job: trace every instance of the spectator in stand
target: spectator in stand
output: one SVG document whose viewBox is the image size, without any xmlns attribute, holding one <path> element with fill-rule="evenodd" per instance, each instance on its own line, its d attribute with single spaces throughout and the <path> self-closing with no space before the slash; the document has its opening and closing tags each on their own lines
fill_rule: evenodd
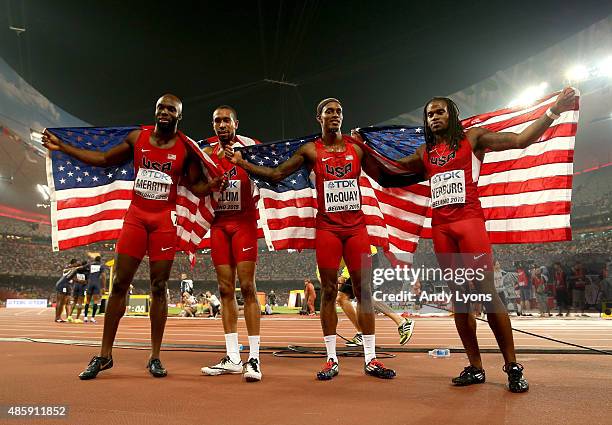
<svg viewBox="0 0 612 425">
<path fill-rule="evenodd" d="M 568 286 L 565 273 L 562 268 L 560 262 L 554 262 L 554 272 L 553 277 L 554 291 L 559 313 L 556 315 L 560 317 L 563 315 L 564 308 L 566 312 L 566 316 L 570 316 L 569 309 L 569 297 Z"/>
<path fill-rule="evenodd" d="M 571 277 L 573 283 L 572 288 L 572 304 L 575 310 L 576 314 L 580 311 L 581 316 L 588 317 L 588 315 L 584 313 L 585 300 L 586 272 L 581 262 L 579 260 L 572 269 L 572 279 Z"/>
</svg>

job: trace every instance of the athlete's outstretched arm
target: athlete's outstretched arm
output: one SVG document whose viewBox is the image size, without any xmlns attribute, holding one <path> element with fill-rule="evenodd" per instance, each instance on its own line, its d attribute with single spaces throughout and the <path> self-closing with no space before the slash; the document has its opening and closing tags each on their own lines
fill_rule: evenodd
<svg viewBox="0 0 612 425">
<path fill-rule="evenodd" d="M 523 149 L 527 147 L 538 140 L 550 126 L 554 120 L 546 114 L 544 114 L 523 131 L 520 133 L 502 132 L 496 133 L 483 128 L 475 128 L 469 129 L 466 133 L 467 137 L 473 144 L 475 150 L 482 150 L 501 151 L 509 149 Z M 559 115 L 563 112 L 573 109 L 575 101 L 575 90 L 570 87 L 566 87 L 559 95 L 555 103 L 549 110 L 555 115 Z"/>
<path fill-rule="evenodd" d="M 133 158 L 133 149 L 141 130 L 132 130 L 123 142 L 105 152 L 89 150 L 78 148 L 68 144 L 63 141 L 49 130 L 45 129 L 42 139 L 44 147 L 52 151 L 60 151 L 81 161 L 92 166 L 107 167 L 121 164 Z"/>
<path fill-rule="evenodd" d="M 313 163 L 315 159 L 316 155 L 314 143 L 308 142 L 303 145 L 288 159 L 277 167 L 274 168 L 255 165 L 243 159 L 240 151 L 235 151 L 229 146 L 225 148 L 225 153 L 226 157 L 230 162 L 239 166 L 249 173 L 257 175 L 273 182 L 278 182 L 291 174 L 297 170 L 306 162 Z"/>
</svg>

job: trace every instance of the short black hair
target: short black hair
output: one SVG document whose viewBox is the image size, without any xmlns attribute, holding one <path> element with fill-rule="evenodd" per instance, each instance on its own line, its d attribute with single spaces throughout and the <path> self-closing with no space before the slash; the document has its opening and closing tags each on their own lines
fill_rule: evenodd
<svg viewBox="0 0 612 425">
<path fill-rule="evenodd" d="M 227 105 L 219 105 L 213 112 L 213 116 L 215 111 L 222 109 L 225 109 L 230 111 L 234 118 L 234 120 L 238 120 L 236 109 L 231 106 Z"/>
<path fill-rule="evenodd" d="M 322 113 L 323 108 L 328 104 L 332 102 L 336 102 L 341 105 L 341 102 L 336 98 L 335 98 L 329 97 L 331 98 L 326 98 L 320 101 L 316 109 L 317 115 L 315 116 L 319 117 Z"/>
<path fill-rule="evenodd" d="M 101 256 L 96 256 L 95 259 L 95 261 L 101 261 Z"/>
</svg>

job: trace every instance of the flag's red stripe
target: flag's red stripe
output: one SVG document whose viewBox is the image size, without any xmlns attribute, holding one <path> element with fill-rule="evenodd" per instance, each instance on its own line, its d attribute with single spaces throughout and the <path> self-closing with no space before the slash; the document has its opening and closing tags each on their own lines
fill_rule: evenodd
<svg viewBox="0 0 612 425">
<path fill-rule="evenodd" d="M 299 238 L 288 238 L 286 239 L 282 239 L 273 241 L 273 245 L 275 250 L 298 249 L 298 250 L 305 249 L 314 249 L 315 245 L 315 241 L 313 239 Z"/>
<path fill-rule="evenodd" d="M 90 225 L 94 223 L 99 222 L 105 220 L 112 220 L 123 219 L 127 210 L 105 210 L 98 213 L 90 216 L 78 217 L 66 219 L 58 219 L 57 223 L 58 227 L 58 230 L 66 230 Z"/>
<path fill-rule="evenodd" d="M 515 207 L 497 207 L 487 208 L 483 209 L 486 220 L 501 220 L 518 218 L 541 217 L 552 215 L 557 215 L 570 214 L 571 206 L 571 202 L 567 201 L 559 201 L 555 202 L 549 202 L 531 205 L 523 205 Z"/>
<path fill-rule="evenodd" d="M 572 237 L 570 228 L 560 228 L 558 229 L 535 230 L 525 231 L 515 231 L 493 232 L 488 232 L 491 243 L 496 244 L 536 243 L 562 241 L 571 240 Z"/>
<path fill-rule="evenodd" d="M 57 210 L 60 210 L 70 208 L 79 208 L 93 206 L 109 201 L 116 200 L 131 200 L 133 191 L 131 190 L 114 190 L 114 191 L 101 195 L 89 197 L 74 198 L 57 201 Z"/>
<path fill-rule="evenodd" d="M 537 178 L 520 182 L 499 183 L 489 184 L 484 186 L 478 187 L 478 192 L 480 197 L 489 196 L 516 194 L 551 189 L 567 189 L 571 188 L 572 180 L 572 175 L 567 175 L 565 176 L 554 176 Z"/>
<path fill-rule="evenodd" d="M 558 163 L 573 163 L 573 150 L 563 150 L 561 151 L 549 151 L 537 156 L 528 156 L 520 158 L 503 161 L 482 164 L 480 175 L 490 175 L 511 170 L 526 169 L 542 165 Z"/>
<path fill-rule="evenodd" d="M 315 217 L 308 218 L 304 218 L 297 216 L 290 216 L 280 219 L 268 219 L 268 226 L 270 230 L 281 230 L 289 227 L 306 228 L 315 228 Z"/>
<path fill-rule="evenodd" d="M 118 239 L 120 230 L 109 230 L 107 231 L 98 231 L 89 235 L 82 236 L 58 241 L 59 249 L 63 250 L 85 245 L 101 241 Z"/>
</svg>

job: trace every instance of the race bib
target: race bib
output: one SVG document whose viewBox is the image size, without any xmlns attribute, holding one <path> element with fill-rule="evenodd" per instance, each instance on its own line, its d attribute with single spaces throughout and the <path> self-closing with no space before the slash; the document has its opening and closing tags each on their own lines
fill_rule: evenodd
<svg viewBox="0 0 612 425">
<path fill-rule="evenodd" d="M 77 280 L 83 281 L 87 279 L 86 278 L 85 274 L 79 273 L 76 274 Z"/>
<path fill-rule="evenodd" d="M 324 186 L 325 212 L 331 212 L 354 211 L 361 209 L 361 199 L 357 179 L 342 179 L 338 180 L 325 181 Z"/>
<path fill-rule="evenodd" d="M 168 200 L 172 184 L 172 180 L 170 176 L 164 172 L 142 168 L 140 168 L 136 177 L 134 185 L 134 191 L 140 196 L 146 199 L 155 200 Z"/>
<path fill-rule="evenodd" d="M 465 174 L 464 170 L 455 170 L 436 174 L 430 179 L 431 191 L 432 208 L 437 208 L 448 205 L 455 204 L 464 204 L 466 196 L 465 178 Z"/>
<path fill-rule="evenodd" d="M 241 211 L 241 180 L 228 180 L 228 187 L 224 191 L 220 193 L 220 196 L 218 200 L 218 204 L 215 210 L 218 211 Z"/>
<path fill-rule="evenodd" d="M 65 286 L 63 289 L 62 287 L 62 292 L 65 293 L 67 293 L 67 289 Z"/>
<path fill-rule="evenodd" d="M 101 265 L 92 264 L 91 266 L 90 264 L 90 272 L 92 273 L 96 273 L 100 272 L 101 268 Z"/>
</svg>

